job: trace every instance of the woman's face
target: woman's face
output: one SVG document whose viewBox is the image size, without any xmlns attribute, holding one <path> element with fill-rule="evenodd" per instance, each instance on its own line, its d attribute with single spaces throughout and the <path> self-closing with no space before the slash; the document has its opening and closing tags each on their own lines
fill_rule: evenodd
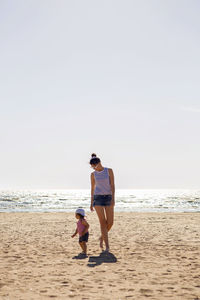
<svg viewBox="0 0 200 300">
<path fill-rule="evenodd" d="M 97 169 L 98 165 L 99 164 L 94 164 L 96 165 L 92 164 L 91 167 L 92 168 L 95 170 Z"/>
</svg>

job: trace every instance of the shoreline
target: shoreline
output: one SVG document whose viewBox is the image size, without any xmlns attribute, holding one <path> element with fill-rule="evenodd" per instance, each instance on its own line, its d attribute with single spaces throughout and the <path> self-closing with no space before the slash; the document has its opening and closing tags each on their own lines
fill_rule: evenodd
<svg viewBox="0 0 200 300">
<path fill-rule="evenodd" d="M 133 190 L 117 189 L 115 197 L 116 202 L 115 209 L 116 212 L 127 212 L 131 211 L 135 213 L 146 212 L 156 213 L 175 212 L 179 213 L 186 212 L 200 212 L 200 190 L 162 190 L 158 189 L 150 190 Z M 88 212 L 90 208 L 90 194 L 89 190 L 68 190 L 52 191 L 48 190 L 40 191 L 39 190 L 33 191 L 23 191 L 19 192 L 11 191 L 0 192 L 0 212 L 44 212 L 73 212 L 75 208 L 80 207 L 84 208 Z"/>
<path fill-rule="evenodd" d="M 200 245 L 200 231 L 199 212 L 186 212 L 182 213 L 174 212 L 116 212 L 114 225 L 109 234 L 111 254 L 107 256 L 102 255 L 98 243 L 98 239 L 100 231 L 96 213 L 87 212 L 87 220 L 90 225 L 90 235 L 88 245 L 88 257 L 84 259 L 75 258 L 80 251 L 77 238 L 72 239 L 71 235 L 76 227 L 76 220 L 73 212 L 0 212 L 0 219 L 0 298 L 12 300 L 17 299 L 23 300 L 55 299 L 123 299 L 143 299 L 147 297 L 151 299 L 200 299 L 200 265 L 199 261 Z"/>
<path fill-rule="evenodd" d="M 145 211 L 147 212 L 141 211 L 117 211 L 119 210 L 115 211 L 115 214 L 153 214 L 198 214 L 200 213 L 200 209 L 199 211 L 180 211 L 182 212 L 176 211 Z M 8 213 L 19 214 L 24 214 L 28 213 L 31 214 L 72 214 L 75 212 L 73 211 L 0 211 L 0 214 Z M 88 213 L 91 214 L 91 211 L 87 210 L 88 209 L 84 208 L 85 211 L 88 216 Z"/>
</svg>

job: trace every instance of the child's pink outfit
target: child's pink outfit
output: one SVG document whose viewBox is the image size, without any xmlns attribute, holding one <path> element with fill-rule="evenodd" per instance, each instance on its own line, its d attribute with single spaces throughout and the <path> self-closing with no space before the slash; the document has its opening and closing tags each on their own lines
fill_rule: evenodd
<svg viewBox="0 0 200 300">
<path fill-rule="evenodd" d="M 82 233 L 84 231 L 85 227 L 82 223 L 81 219 L 79 219 L 79 221 L 77 223 L 77 230 L 79 234 L 79 242 L 83 242 L 83 241 L 87 242 L 88 241 L 89 233 L 87 229 L 87 231 L 83 236 Z"/>
</svg>

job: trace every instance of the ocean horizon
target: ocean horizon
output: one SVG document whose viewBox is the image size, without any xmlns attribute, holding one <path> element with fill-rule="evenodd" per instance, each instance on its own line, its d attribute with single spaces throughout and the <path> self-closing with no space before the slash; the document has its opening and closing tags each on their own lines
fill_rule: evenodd
<svg viewBox="0 0 200 300">
<path fill-rule="evenodd" d="M 18 190 L 0 189 L 0 212 L 70 212 L 75 211 L 76 208 L 81 207 L 88 211 L 90 210 L 90 189 L 73 189 L 69 190 L 59 189 L 22 189 Z M 200 212 L 200 189 L 117 189 L 115 199 L 116 202 L 115 207 L 115 211 L 122 212 L 196 212 Z"/>
</svg>

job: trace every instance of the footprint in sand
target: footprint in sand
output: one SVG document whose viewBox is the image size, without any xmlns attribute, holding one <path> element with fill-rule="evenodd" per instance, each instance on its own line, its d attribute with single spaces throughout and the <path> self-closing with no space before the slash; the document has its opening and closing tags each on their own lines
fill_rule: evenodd
<svg viewBox="0 0 200 300">
<path fill-rule="evenodd" d="M 40 293 L 46 293 L 48 291 L 46 290 L 40 290 Z"/>
<path fill-rule="evenodd" d="M 140 292 L 143 294 L 148 294 L 152 293 L 152 290 L 148 289 L 140 289 Z"/>
</svg>

